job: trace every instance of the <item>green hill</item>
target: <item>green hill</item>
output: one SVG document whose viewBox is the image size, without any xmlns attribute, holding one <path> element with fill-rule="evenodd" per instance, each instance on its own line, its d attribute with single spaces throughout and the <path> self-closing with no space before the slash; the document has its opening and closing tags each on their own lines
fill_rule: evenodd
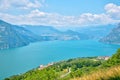
<svg viewBox="0 0 120 80">
<path fill-rule="evenodd" d="M 112 67 L 107 69 L 101 69 L 97 71 L 92 73 L 92 74 L 81 76 L 83 77 L 80 77 L 72 79 L 70 80 L 120 80 L 120 66 L 114 66 L 116 67 Z"/>
<path fill-rule="evenodd" d="M 110 59 L 106 60 L 105 57 L 92 57 L 80 58 L 70 59 L 66 61 L 63 61 L 52 64 L 49 64 L 45 66 L 41 65 L 41 67 L 36 68 L 25 73 L 24 74 L 16 75 L 10 77 L 5 79 L 6 80 L 71 80 L 69 79 L 78 80 L 90 80 L 92 79 L 88 78 L 92 75 L 96 77 L 91 80 L 116 80 L 120 80 L 120 79 L 118 79 L 120 75 L 120 74 L 118 74 L 120 70 L 120 65 L 119 67 L 120 59 L 120 49 L 118 49 L 118 50 Z M 83 79 L 84 78 L 86 79 Z"/>
<path fill-rule="evenodd" d="M 99 70 L 92 72 L 91 74 L 85 75 L 81 77 L 78 77 L 70 80 L 120 80 L 120 49 L 118 49 L 118 51 L 108 60 L 103 63 L 102 64 L 99 69 Z"/>
</svg>

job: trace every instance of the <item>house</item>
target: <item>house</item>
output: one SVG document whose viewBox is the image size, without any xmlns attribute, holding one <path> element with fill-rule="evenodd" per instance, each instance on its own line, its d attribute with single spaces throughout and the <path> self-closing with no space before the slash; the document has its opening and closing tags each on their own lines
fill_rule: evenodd
<svg viewBox="0 0 120 80">
<path fill-rule="evenodd" d="M 107 60 L 111 57 L 107 56 L 98 56 L 97 59 L 102 60 Z"/>
<path fill-rule="evenodd" d="M 48 67 L 53 65 L 55 63 L 51 62 L 53 63 L 49 63 L 48 65 L 40 65 L 38 69 L 41 70 Z"/>
</svg>

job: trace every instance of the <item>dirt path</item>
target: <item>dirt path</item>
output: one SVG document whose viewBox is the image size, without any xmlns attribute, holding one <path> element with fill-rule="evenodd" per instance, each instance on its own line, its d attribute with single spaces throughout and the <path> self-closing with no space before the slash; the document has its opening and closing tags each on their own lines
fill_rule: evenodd
<svg viewBox="0 0 120 80">
<path fill-rule="evenodd" d="M 71 73 L 71 68 L 69 68 L 67 73 L 63 75 L 61 75 L 61 79 L 62 78 L 66 76 Z"/>
</svg>

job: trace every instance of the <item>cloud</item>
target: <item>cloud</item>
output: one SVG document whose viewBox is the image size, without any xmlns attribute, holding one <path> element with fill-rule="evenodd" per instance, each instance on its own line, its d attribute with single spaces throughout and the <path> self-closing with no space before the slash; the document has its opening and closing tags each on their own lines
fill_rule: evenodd
<svg viewBox="0 0 120 80">
<path fill-rule="evenodd" d="M 59 26 L 83 26 L 90 25 L 88 26 L 93 25 L 99 25 L 112 24 L 120 22 L 120 14 L 119 16 L 120 12 L 120 6 L 118 6 L 114 4 L 110 3 L 111 4 L 107 4 L 105 7 L 106 12 L 104 13 L 99 14 L 85 13 L 81 14 L 78 16 L 66 16 L 56 13 L 51 13 L 43 12 L 37 9 L 33 10 L 28 14 L 20 15 L 15 16 L 15 15 L 6 14 L 0 13 L 0 18 L 14 24 L 25 24 L 40 25 L 44 25 Z"/>
<path fill-rule="evenodd" d="M 12 8 L 25 9 L 38 8 L 40 8 L 41 7 L 43 2 L 45 1 L 43 0 L 34 0 L 34 2 L 33 2 L 30 0 L 0 0 L 0 10 L 4 10 Z M 41 2 L 40 3 L 40 1 L 41 1 Z"/>
<path fill-rule="evenodd" d="M 110 3 L 106 5 L 105 8 L 106 11 L 108 15 L 109 15 L 113 18 L 118 19 L 120 19 L 120 6 L 115 5 L 117 4 Z"/>
</svg>

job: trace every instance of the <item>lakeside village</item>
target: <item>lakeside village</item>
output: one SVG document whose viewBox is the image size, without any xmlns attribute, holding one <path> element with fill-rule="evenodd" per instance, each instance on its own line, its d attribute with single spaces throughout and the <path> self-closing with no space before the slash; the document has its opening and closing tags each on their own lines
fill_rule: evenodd
<svg viewBox="0 0 120 80">
<path fill-rule="evenodd" d="M 48 65 L 43 65 L 41 64 L 38 69 L 41 70 L 50 66 L 54 65 L 56 63 L 53 62 L 51 63 L 46 64 Z M 98 56 L 95 60 L 95 61 L 98 60 L 107 60 L 111 57 L 109 56 Z"/>
<path fill-rule="evenodd" d="M 53 65 L 55 63 L 51 62 L 53 63 L 49 63 L 46 65 L 40 65 L 38 69 L 41 70 L 48 67 Z"/>
</svg>

